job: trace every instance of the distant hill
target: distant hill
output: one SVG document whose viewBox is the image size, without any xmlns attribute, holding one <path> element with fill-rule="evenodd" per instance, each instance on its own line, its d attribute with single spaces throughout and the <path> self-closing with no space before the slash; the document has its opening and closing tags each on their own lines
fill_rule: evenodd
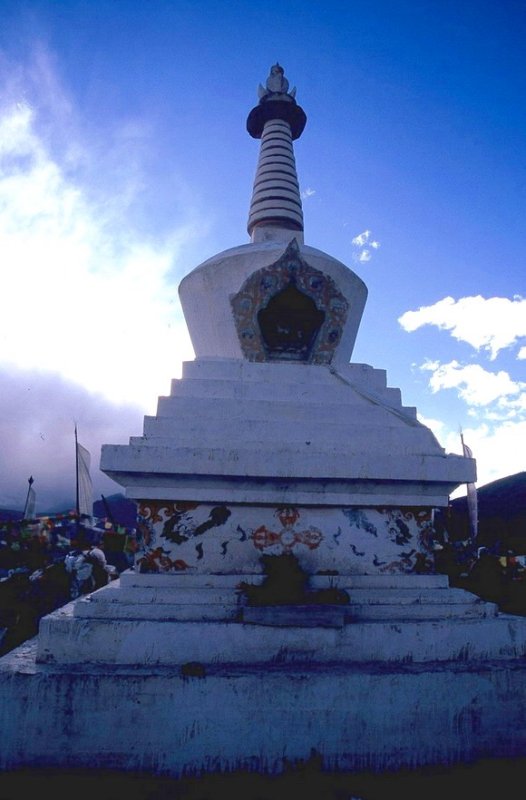
<svg viewBox="0 0 526 800">
<path fill-rule="evenodd" d="M 501 516 L 506 519 L 526 513 L 526 471 L 497 480 L 477 488 L 478 505 L 479 515 L 482 517 Z M 450 505 L 459 511 L 467 511 L 467 497 L 461 497 L 451 501 Z"/>
<path fill-rule="evenodd" d="M 498 540 L 505 541 L 510 548 L 523 550 L 526 554 L 526 472 L 519 472 L 477 488 L 478 520 L 478 540 L 481 545 L 489 546 Z M 449 517 L 450 529 L 456 538 L 469 538 L 469 521 L 466 496 L 451 500 Z"/>
</svg>

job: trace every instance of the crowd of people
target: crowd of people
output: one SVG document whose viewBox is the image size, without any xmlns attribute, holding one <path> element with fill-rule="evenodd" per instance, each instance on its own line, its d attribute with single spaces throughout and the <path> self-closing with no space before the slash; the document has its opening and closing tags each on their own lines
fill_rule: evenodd
<svg viewBox="0 0 526 800">
<path fill-rule="evenodd" d="M 496 603 L 502 611 L 526 616 L 526 552 L 518 552 L 499 540 L 488 546 L 479 546 L 476 540 L 465 541 L 448 541 L 443 543 L 435 555 L 436 571 L 447 574 L 451 586 L 465 589 L 487 601 Z"/>
<path fill-rule="evenodd" d="M 134 564 L 135 531 L 116 526 L 107 520 L 96 520 L 97 525 L 83 523 L 74 515 L 26 521 L 7 521 L 0 524 L 0 656 L 37 634 L 39 621 L 42 617 L 66 603 L 105 585 Z"/>
</svg>

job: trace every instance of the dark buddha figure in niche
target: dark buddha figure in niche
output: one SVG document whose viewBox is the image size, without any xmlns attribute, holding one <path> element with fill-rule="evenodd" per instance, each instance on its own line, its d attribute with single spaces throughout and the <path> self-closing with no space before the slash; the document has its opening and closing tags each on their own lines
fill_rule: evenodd
<svg viewBox="0 0 526 800">
<path fill-rule="evenodd" d="M 293 278 L 286 287 L 271 298 L 266 307 L 260 310 L 258 314 L 258 321 L 266 352 L 269 359 L 282 359 L 287 360 L 308 361 L 313 346 L 317 335 L 325 319 L 325 313 L 319 310 L 313 300 L 298 289 Z"/>
</svg>

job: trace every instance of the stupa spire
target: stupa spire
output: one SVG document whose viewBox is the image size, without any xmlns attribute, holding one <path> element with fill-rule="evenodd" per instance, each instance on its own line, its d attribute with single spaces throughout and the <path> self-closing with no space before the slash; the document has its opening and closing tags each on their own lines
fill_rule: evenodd
<svg viewBox="0 0 526 800">
<path fill-rule="evenodd" d="M 290 231 L 297 231 L 301 241 L 303 232 L 303 214 L 294 154 L 293 141 L 301 135 L 306 123 L 306 115 L 295 99 L 296 89 L 289 91 L 289 85 L 282 67 L 277 63 L 271 67 L 265 87 L 260 84 L 258 89 L 259 103 L 250 113 L 247 120 L 247 130 L 252 137 L 261 139 L 260 154 L 254 183 L 247 230 L 253 242 L 265 240 L 290 240 Z"/>
</svg>

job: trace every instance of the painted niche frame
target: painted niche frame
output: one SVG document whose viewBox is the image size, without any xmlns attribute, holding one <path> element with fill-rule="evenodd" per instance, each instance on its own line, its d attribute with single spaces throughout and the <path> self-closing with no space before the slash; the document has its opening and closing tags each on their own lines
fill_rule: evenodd
<svg viewBox="0 0 526 800">
<path fill-rule="evenodd" d="M 312 267 L 301 257 L 297 241 L 293 239 L 283 254 L 276 262 L 253 273 L 244 283 L 239 292 L 231 297 L 231 305 L 237 333 L 243 354 L 247 360 L 255 362 L 291 360 L 285 357 L 270 356 L 259 323 L 258 315 L 267 308 L 269 302 L 291 285 L 313 301 L 318 311 L 323 313 L 324 318 L 307 357 L 298 360 L 312 364 L 330 364 L 343 333 L 349 310 L 349 304 L 330 276 Z"/>
</svg>

